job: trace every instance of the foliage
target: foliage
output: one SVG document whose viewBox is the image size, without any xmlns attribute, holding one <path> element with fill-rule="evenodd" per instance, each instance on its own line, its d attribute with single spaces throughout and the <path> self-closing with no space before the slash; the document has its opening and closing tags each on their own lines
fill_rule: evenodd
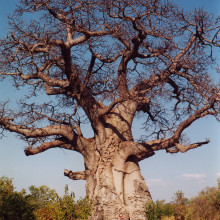
<svg viewBox="0 0 220 220">
<path fill-rule="evenodd" d="M 219 220 L 220 214 L 220 189 L 219 182 L 220 184 L 220 179 L 218 179 L 218 187 L 208 187 L 200 192 L 195 198 L 189 199 L 184 197 L 184 193 L 180 190 L 175 193 L 173 199 L 172 203 L 165 203 L 165 201 L 159 201 L 148 203 L 146 206 L 146 215 L 149 220 L 163 220 L 167 219 L 172 220 L 170 219 L 181 220 Z"/>
<path fill-rule="evenodd" d="M 43 185 L 39 187 L 33 186 L 29 187 L 30 194 L 26 194 L 25 189 L 20 192 L 16 192 L 11 179 L 4 177 L 0 177 L 0 220 L 34 220 L 32 219 L 40 220 L 52 220 L 81 219 L 87 219 L 90 214 L 91 216 L 92 208 L 92 203 L 87 197 L 79 200 L 75 202 L 75 196 L 73 192 L 69 193 L 67 184 L 65 188 L 65 193 L 63 197 L 59 197 L 55 190 Z"/>
<path fill-rule="evenodd" d="M 33 199 L 36 199 L 34 203 L 38 204 L 35 214 L 36 218 L 40 220 L 56 219 L 60 220 L 73 219 L 87 219 L 89 215 L 91 215 L 92 208 L 92 204 L 90 200 L 86 197 L 86 198 L 75 201 L 75 195 L 73 192 L 69 193 L 68 186 L 67 184 L 65 187 L 65 193 L 63 197 L 59 197 L 55 190 L 52 190 L 45 186 L 42 186 L 38 188 L 31 186 L 31 195 Z"/>
<path fill-rule="evenodd" d="M 146 207 L 146 215 L 149 220 L 156 220 L 160 219 L 164 216 L 171 216 L 177 213 L 176 212 L 174 205 L 173 205 L 169 203 L 164 203 L 164 200 L 162 201 L 157 200 L 156 202 L 152 202 L 147 204 Z"/>
<path fill-rule="evenodd" d="M 39 187 L 36 187 L 32 185 L 32 186 L 29 187 L 30 195 L 30 196 L 36 207 L 40 208 L 40 207 L 44 206 L 48 203 L 52 201 L 56 200 L 57 196 L 57 194 L 55 190 L 43 185 Z"/>
<path fill-rule="evenodd" d="M 173 199 L 173 203 L 175 206 L 176 211 L 175 215 L 178 216 L 179 219 L 184 219 L 184 217 L 187 213 L 187 209 L 188 207 L 187 205 L 189 201 L 188 199 L 184 197 L 184 193 L 180 190 L 178 190 L 174 195 Z"/>
<path fill-rule="evenodd" d="M 14 187 L 12 181 L 13 180 L 6 177 L 1 177 L 0 180 L 0 219 L 3 220 L 26 220 L 30 219 L 31 220 L 35 219 L 34 212 L 33 214 L 34 208 L 30 200 L 30 198 L 26 193 L 24 189 L 20 192 L 18 192 L 14 191 Z"/>
<path fill-rule="evenodd" d="M 12 179 L 5 177 L 0 177 L 0 220 L 55 220 L 87 219 L 92 213 L 93 205 L 91 201 L 86 197 L 75 201 L 75 195 L 73 192 L 69 192 L 68 185 L 65 186 L 65 194 L 61 197 L 57 194 L 55 190 L 43 185 L 39 187 L 31 186 L 29 188 L 30 193 L 28 195 L 24 189 L 19 192 L 15 191 Z M 146 215 L 149 220 L 181 219 L 188 220 L 219 220 L 220 212 L 220 197 L 219 178 L 218 181 L 218 187 L 208 187 L 203 190 L 195 197 L 191 199 L 184 198 L 184 193 L 180 190 L 175 193 L 171 203 L 167 203 L 163 200 L 149 203 L 146 206 Z"/>
<path fill-rule="evenodd" d="M 198 219 L 215 220 L 219 220 L 220 212 L 220 189 L 218 189 L 214 187 L 207 187 L 207 188 L 201 191 L 198 196 L 192 199 L 191 204 L 193 208 L 193 215 L 194 219 Z"/>
</svg>

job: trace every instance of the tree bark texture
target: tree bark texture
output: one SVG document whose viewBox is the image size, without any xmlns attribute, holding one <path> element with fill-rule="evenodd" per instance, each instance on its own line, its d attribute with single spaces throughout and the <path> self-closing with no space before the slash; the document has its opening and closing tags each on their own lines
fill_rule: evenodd
<svg viewBox="0 0 220 220">
<path fill-rule="evenodd" d="M 88 171 L 86 177 L 87 182 L 86 187 L 87 195 L 93 200 L 95 207 L 92 217 L 89 219 L 119 219 L 119 215 L 123 213 L 124 219 L 145 219 L 145 212 L 144 212 L 146 203 L 151 200 L 151 197 L 147 186 L 141 174 L 137 159 L 133 156 L 127 158 L 121 151 L 114 134 L 101 146 L 98 146 L 102 149 L 101 154 L 95 149 L 88 158 L 85 158 L 85 164 L 91 164 L 92 168 L 87 167 Z"/>
<path fill-rule="evenodd" d="M 95 141 L 90 145 L 94 145 L 85 153 L 84 158 L 86 169 L 85 174 L 85 178 L 87 182 L 86 187 L 86 191 L 89 198 L 93 200 L 95 207 L 93 214 L 89 219 L 120 219 L 119 214 L 123 215 L 123 219 L 145 219 L 145 204 L 151 200 L 151 196 L 143 178 L 140 172 L 140 168 L 138 164 L 140 157 L 147 157 L 153 153 L 140 144 L 134 142 L 132 137 L 130 123 L 131 118 L 124 115 L 124 117 L 118 114 L 119 112 L 115 111 L 103 120 L 102 123 L 104 131 L 96 134 Z M 142 152 L 139 156 L 138 148 Z M 144 154 L 142 149 L 146 149 Z"/>
</svg>

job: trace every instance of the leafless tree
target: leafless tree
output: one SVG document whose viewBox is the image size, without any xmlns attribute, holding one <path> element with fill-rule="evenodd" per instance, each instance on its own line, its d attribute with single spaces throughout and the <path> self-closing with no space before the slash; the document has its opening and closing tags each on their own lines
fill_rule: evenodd
<svg viewBox="0 0 220 220">
<path fill-rule="evenodd" d="M 86 190 L 88 196 L 94 201 L 95 210 L 91 219 L 118 219 L 121 212 L 125 219 L 145 219 L 144 206 L 152 198 L 140 172 L 138 162 L 154 155 L 155 151 L 164 150 L 169 153 L 185 152 L 209 143 L 207 139 L 196 143 L 184 143 L 184 130 L 197 120 L 209 115 L 217 118 L 219 113 L 219 87 L 209 72 L 216 72 L 215 54 L 220 44 L 219 40 L 220 26 L 219 18 L 215 18 L 202 9 L 186 12 L 178 8 L 174 3 L 164 0 L 45 0 L 22 0 L 10 19 L 11 30 L 6 38 L 0 41 L 0 74 L 2 79 L 10 77 L 17 88 L 30 87 L 29 92 L 20 103 L 17 111 L 8 109 L 6 103 L 2 103 L 0 109 L 0 128 L 2 133 L 6 130 L 17 133 L 27 142 L 26 155 L 34 155 L 56 147 L 79 152 L 84 156 L 85 171 L 77 172 L 65 170 L 65 175 L 74 180 L 83 179 L 87 181 Z M 134 140 L 131 128 L 134 117 L 142 117 L 146 130 L 146 135 L 140 140 Z M 81 129 L 82 123 L 90 123 L 94 133 L 94 138 L 85 138 Z M 39 103 L 38 96 L 45 101 Z"/>
</svg>

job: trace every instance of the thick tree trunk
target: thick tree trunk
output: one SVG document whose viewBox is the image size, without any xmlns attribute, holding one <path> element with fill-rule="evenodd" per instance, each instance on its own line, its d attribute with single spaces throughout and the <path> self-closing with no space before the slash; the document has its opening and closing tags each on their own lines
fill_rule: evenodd
<svg viewBox="0 0 220 220">
<path fill-rule="evenodd" d="M 106 142 L 100 146 L 100 150 L 90 151 L 90 154 L 85 159 L 85 163 L 88 170 L 85 172 L 87 173 L 86 177 L 87 185 L 86 184 L 87 195 L 94 201 L 95 209 L 90 219 L 91 220 L 95 219 L 99 220 L 103 219 L 108 220 L 120 219 L 120 214 L 123 215 L 123 219 L 140 220 L 146 219 L 145 212 L 145 204 L 151 200 L 151 196 L 143 178 L 141 175 L 138 163 L 138 159 L 135 155 L 129 156 L 128 152 L 126 148 L 130 148 L 129 144 L 133 142 L 126 141 L 124 145 L 117 142 L 119 141 L 114 134 L 108 138 Z"/>
<path fill-rule="evenodd" d="M 118 106 L 104 117 L 94 123 L 93 126 L 95 133 L 95 138 L 90 140 L 91 142 L 84 153 L 84 158 L 86 170 L 85 174 L 87 195 L 93 200 L 95 207 L 93 214 L 90 218 L 90 220 L 96 220 L 107 219 L 111 220 L 120 219 L 120 215 L 124 215 L 122 219 L 141 220 L 146 219 L 145 214 L 145 204 L 151 200 L 151 196 L 143 178 L 140 172 L 138 162 L 143 159 L 152 156 L 153 152 L 149 149 L 142 145 L 134 142 L 131 130 L 131 126 L 135 110 L 137 106 L 135 102 L 124 102 Z"/>
</svg>

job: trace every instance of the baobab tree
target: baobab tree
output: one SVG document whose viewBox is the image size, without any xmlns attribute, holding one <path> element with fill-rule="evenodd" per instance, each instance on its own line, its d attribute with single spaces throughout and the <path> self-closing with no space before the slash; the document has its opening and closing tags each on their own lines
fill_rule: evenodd
<svg viewBox="0 0 220 220">
<path fill-rule="evenodd" d="M 219 44 L 219 19 L 201 9 L 188 12 L 178 8 L 174 3 L 163 0 L 112 0 L 108 1 L 88 0 L 22 0 L 9 20 L 11 29 L 6 38 L 1 40 L 0 47 L 1 54 L 0 69 L 1 78 L 11 78 L 17 88 L 30 88 L 17 110 L 9 110 L 6 103 L 1 103 L 0 127 L 2 132 L 6 130 L 19 134 L 27 143 L 24 153 L 28 156 L 41 153 L 52 148 L 60 148 L 80 152 L 84 158 L 85 171 L 74 172 L 66 169 L 64 174 L 73 180 L 86 179 L 86 193 L 94 202 L 95 208 L 91 219 L 118 219 L 120 214 L 126 219 L 145 219 L 144 205 L 151 200 L 150 192 L 140 172 L 139 162 L 154 155 L 155 151 L 164 150 L 168 153 L 182 153 L 209 143 L 209 140 L 200 140 L 196 143 L 188 143 L 184 138 L 184 130 L 201 118 L 210 115 L 217 118 L 219 113 L 219 91 L 218 86 L 209 73 L 210 67 L 215 71 L 215 53 Z M 131 128 L 134 117 L 142 117 L 146 135 L 140 140 L 134 140 Z M 93 138 L 86 138 L 80 126 L 89 122 L 95 134 Z M 39 102 L 38 96 L 43 100 L 43 104 Z"/>
</svg>

